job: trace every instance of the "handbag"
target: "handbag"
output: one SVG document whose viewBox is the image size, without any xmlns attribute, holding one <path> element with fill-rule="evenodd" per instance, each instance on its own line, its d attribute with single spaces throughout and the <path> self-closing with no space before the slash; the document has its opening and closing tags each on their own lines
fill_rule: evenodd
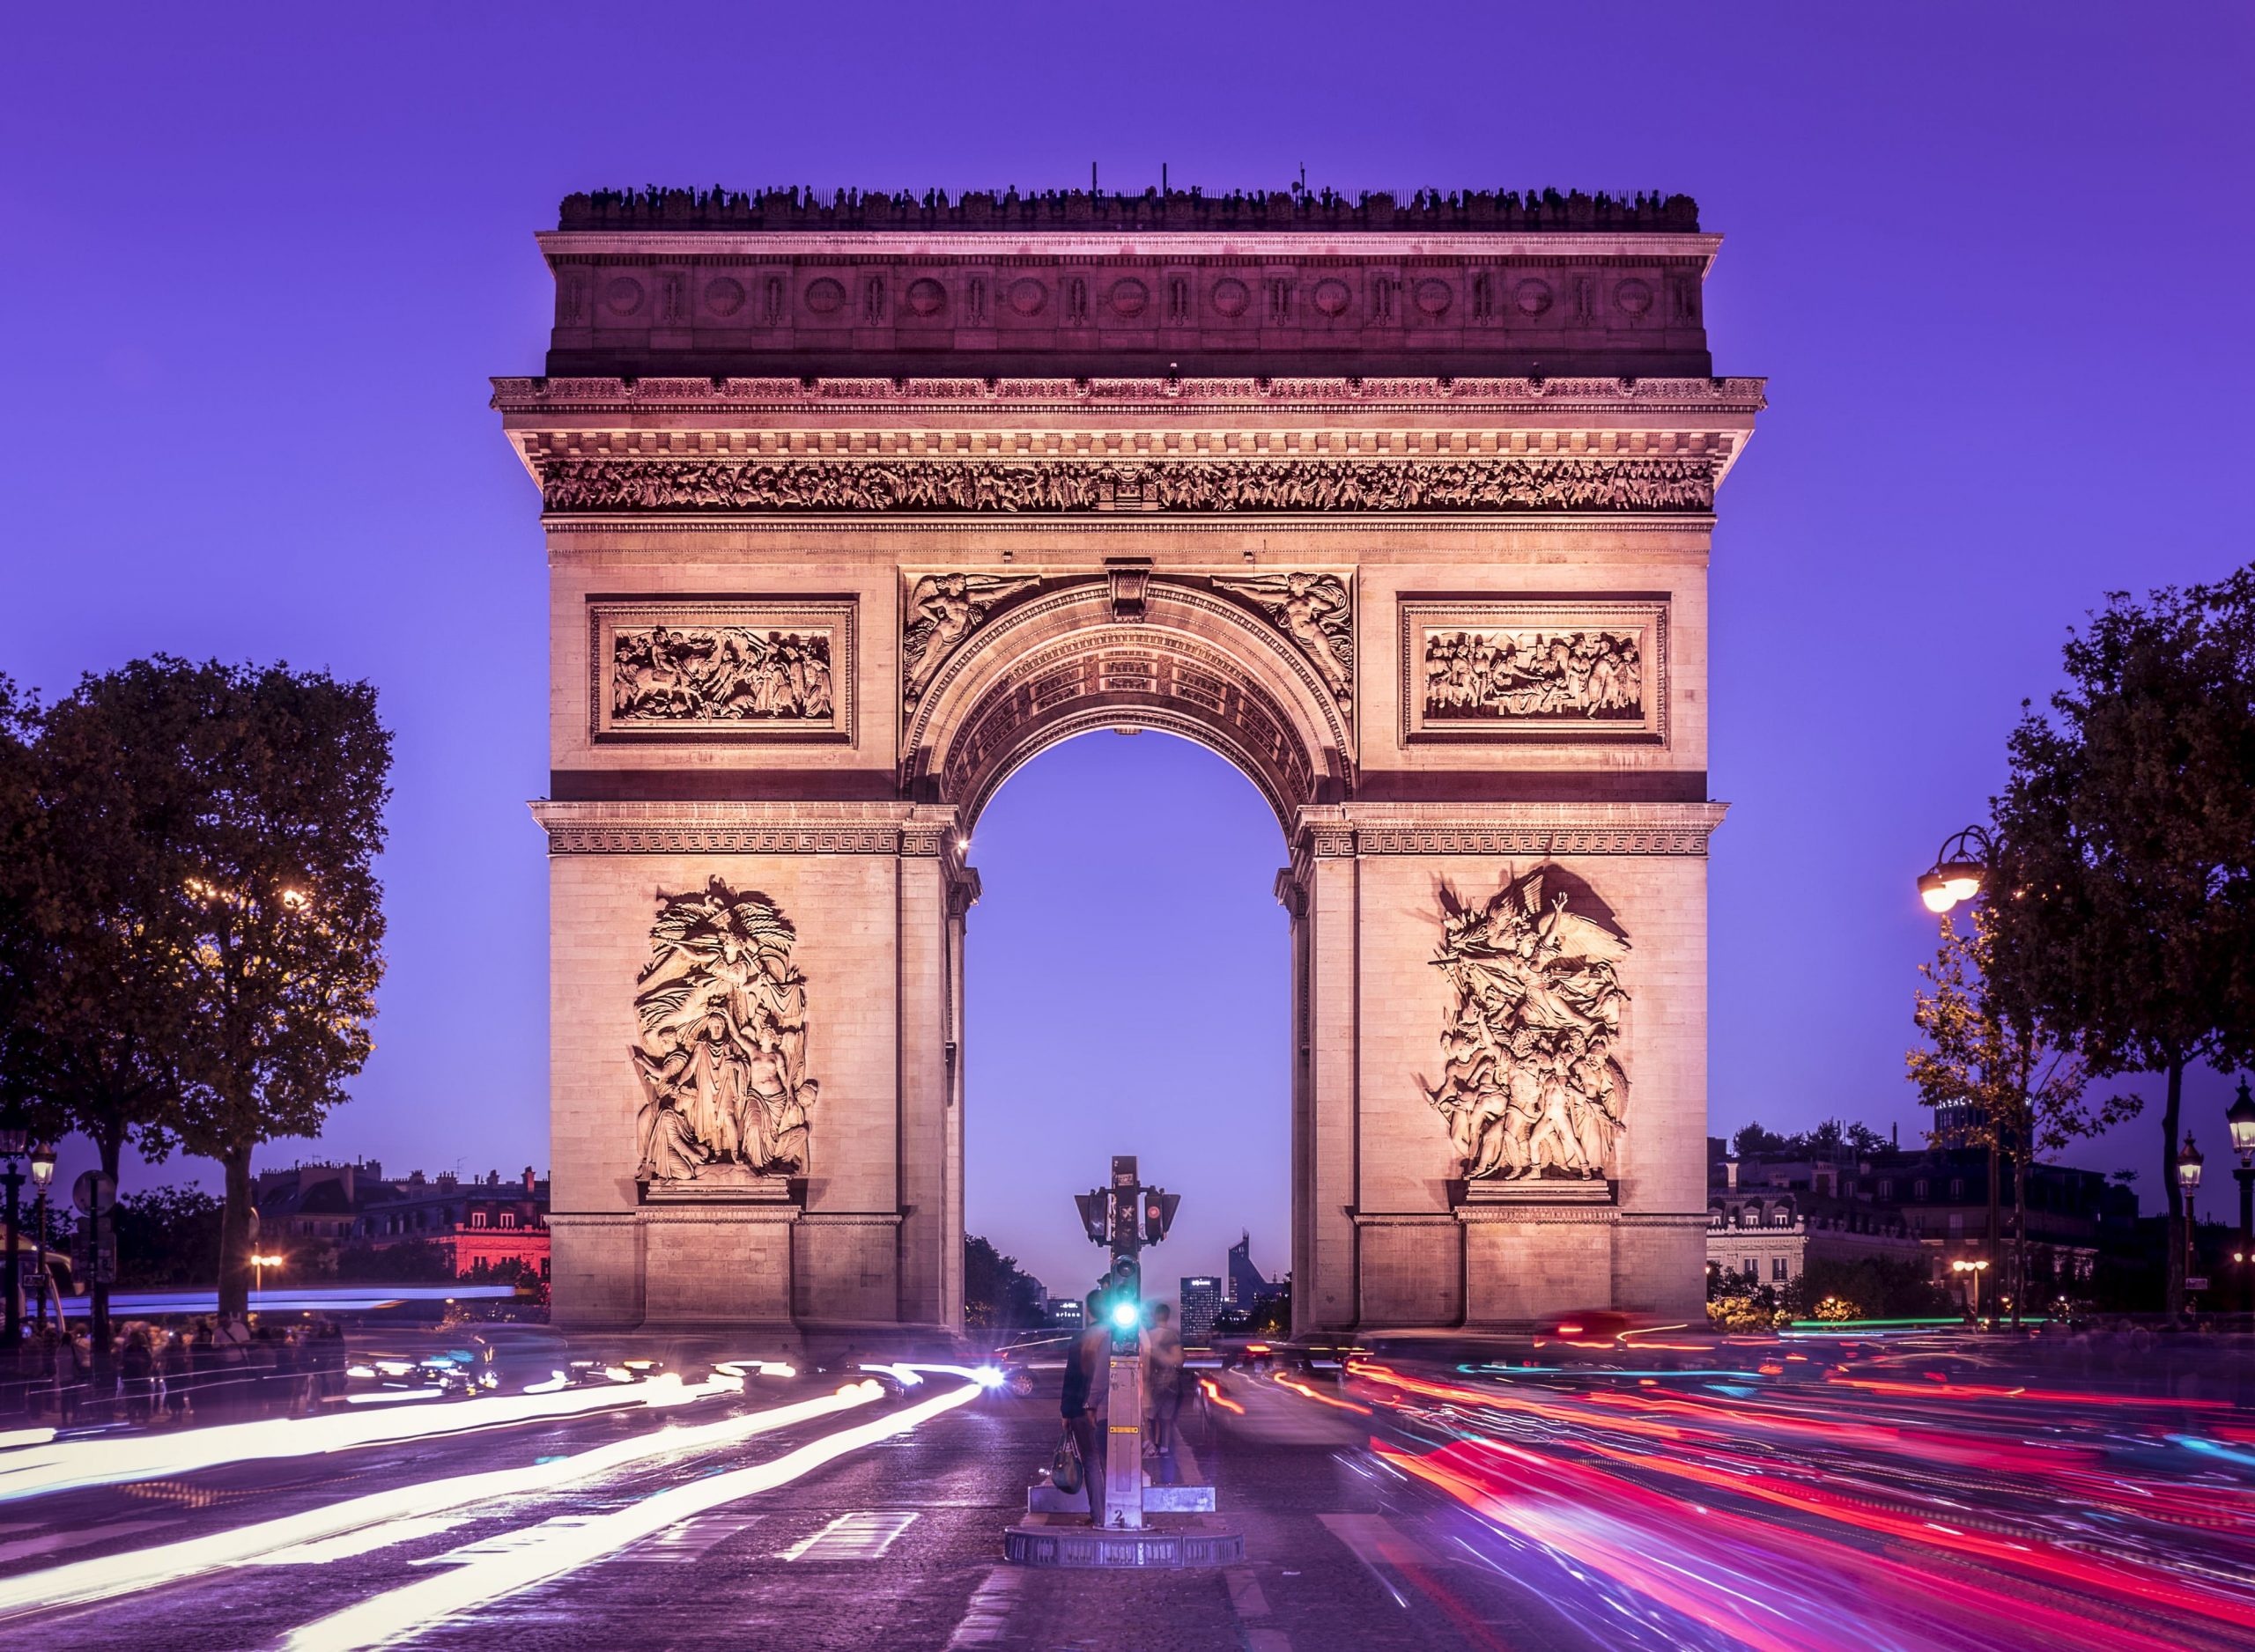
<svg viewBox="0 0 2255 1652">
<path fill-rule="evenodd" d="M 1050 1471 L 1051 1483 L 1056 1490 L 1068 1495 L 1078 1493 L 1085 1486 L 1085 1467 L 1074 1435 L 1068 1425 L 1063 1431 L 1054 1456 Z"/>
</svg>

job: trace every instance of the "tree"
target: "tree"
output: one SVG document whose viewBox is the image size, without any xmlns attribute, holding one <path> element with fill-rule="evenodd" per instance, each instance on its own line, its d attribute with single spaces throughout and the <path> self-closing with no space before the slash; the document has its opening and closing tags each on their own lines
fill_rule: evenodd
<svg viewBox="0 0 2255 1652">
<path fill-rule="evenodd" d="M 1758 1122 L 1750 1122 L 1735 1133 L 1732 1139 L 1732 1153 L 1741 1158 L 1769 1154 L 1781 1154 L 1787 1150 L 1787 1139 L 1761 1126 Z"/>
<path fill-rule="evenodd" d="M 159 660 L 127 668 L 152 675 L 158 693 L 181 707 L 182 759 L 195 784 L 199 810 L 189 847 L 197 866 L 181 890 L 193 930 L 184 979 L 203 1034 L 183 1065 L 181 1096 L 164 1127 L 189 1150 L 218 1160 L 225 1176 L 218 1302 L 221 1312 L 245 1312 L 250 1287 L 251 1159 L 258 1144 L 283 1135 L 313 1135 L 373 1048 L 369 1025 L 382 971 L 381 889 L 372 863 L 381 847 L 390 747 L 370 684 L 339 682 L 326 675 Z"/>
<path fill-rule="evenodd" d="M 2143 603 L 2118 592 L 2063 651 L 2068 685 L 2051 698 L 2049 715 L 2027 709 L 2009 740 L 2010 778 L 1994 812 L 2000 837 L 1989 879 L 1995 919 L 1993 976 L 2007 999 L 2073 1038 L 2096 1075 L 2151 1072 L 2164 1076 L 2162 1171 L 2167 1206 L 2167 1308 L 2182 1310 L 2185 1272 L 2183 1196 L 2175 1173 L 2185 1071 L 2195 1064 L 2255 1054 L 2255 570 L 2244 569 L 2219 584 L 2154 592 Z M 2123 1096 L 2114 1105 L 2134 1112 L 2140 1098 Z"/>
<path fill-rule="evenodd" d="M 141 1191 L 120 1197 L 115 1214 L 120 1283 L 129 1287 L 160 1288 L 198 1285 L 218 1278 L 222 1201 L 197 1187 L 167 1185 Z"/>
<path fill-rule="evenodd" d="M 965 1236 L 965 1314 L 967 1326 L 987 1330 L 1010 1330 L 1042 1324 L 1039 1283 L 1018 1268 L 1014 1257 L 1004 1255 L 981 1236 Z"/>
<path fill-rule="evenodd" d="M 2083 1061 L 2026 1012 L 2007 1001 L 1993 981 L 1996 923 L 1990 901 L 1977 903 L 1968 930 L 1944 916 L 1937 956 L 1919 970 L 1932 988 L 1917 992 L 1913 1020 L 1926 1043 L 1908 1051 L 1905 1065 L 1925 1105 L 1963 1109 L 1965 1137 L 1991 1154 L 1992 1221 L 1995 1215 L 1996 1168 L 2000 1159 L 2011 1166 L 2015 1211 L 2012 1264 L 2007 1280 L 1999 1282 L 2011 1292 L 2014 1323 L 2021 1319 L 2027 1291 L 2027 1175 L 2035 1148 L 2057 1151 L 2076 1137 L 2093 1134 L 2124 1117 L 2118 1100 L 2092 1109 L 2082 1101 L 2087 1080 Z"/>
<path fill-rule="evenodd" d="M 182 1060 L 203 1039 L 202 1020 L 188 987 L 187 956 L 195 941 L 183 888 L 196 868 L 192 845 L 205 801 L 183 756 L 194 712 L 161 669 L 144 662 L 83 680 L 74 693 L 39 715 L 28 763 L 37 821 L 15 868 L 29 892 L 37 963 L 25 988 L 15 1061 L 69 1125 L 89 1138 L 115 1187 L 129 1139 L 161 1150 L 160 1125 L 179 1098 Z M 110 1280 L 98 1259 L 89 1280 L 91 1339 L 97 1385 L 107 1388 Z"/>
</svg>

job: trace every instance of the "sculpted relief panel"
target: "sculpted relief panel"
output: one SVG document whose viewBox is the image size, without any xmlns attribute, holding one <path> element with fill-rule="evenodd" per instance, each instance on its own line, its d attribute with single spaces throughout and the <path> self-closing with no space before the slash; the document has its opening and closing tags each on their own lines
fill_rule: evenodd
<svg viewBox="0 0 2255 1652">
<path fill-rule="evenodd" d="M 770 899 L 755 892 L 736 893 L 716 876 L 701 894 L 664 895 L 651 934 L 651 959 L 637 975 L 635 1005 L 640 1032 L 630 1055 L 646 1098 L 638 1117 L 639 1181 L 647 1185 L 694 1182 L 705 1177 L 791 1177 L 806 1174 L 810 1117 L 818 1095 L 818 1083 L 805 1074 L 807 981 L 792 960 L 795 930 Z"/>
<path fill-rule="evenodd" d="M 1125 509 L 1196 512 L 1620 512 L 1704 513 L 1712 509 L 1719 464 L 1710 457 L 1392 459 L 1024 461 L 940 459 L 683 459 L 538 458 L 536 462 L 546 512 L 903 512 L 1048 513 Z"/>
<path fill-rule="evenodd" d="M 1441 942 L 1432 963 L 1445 973 L 1450 993 L 1440 1082 L 1418 1081 L 1446 1124 L 1462 1177 L 1510 1181 L 1602 1180 L 1612 1164 L 1615 1137 L 1625 1127 L 1627 1078 L 1619 1058 L 1621 1021 L 1628 999 L 1616 969 L 1630 950 L 1628 940 L 1608 924 L 1573 910 L 1574 899 L 1564 891 L 1545 892 L 1546 868 L 1510 881 L 1484 906 L 1468 907 L 1445 885 Z"/>
<path fill-rule="evenodd" d="M 950 572 L 920 577 L 913 585 L 904 607 L 902 646 L 903 704 L 911 708 L 922 696 L 950 653 L 998 608 L 1040 584 L 1039 576 L 1011 576 L 964 572 Z"/>
<path fill-rule="evenodd" d="M 854 725 L 854 608 L 851 601 L 694 600 L 658 602 L 597 599 L 590 602 L 591 724 L 595 740 L 694 737 L 754 741 L 779 738 L 852 739 Z"/>
<path fill-rule="evenodd" d="M 1242 577 L 1216 576 L 1212 582 L 1216 588 L 1262 611 L 1314 667 L 1342 708 L 1351 704 L 1355 658 L 1354 618 L 1348 583 L 1337 575 L 1298 572 Z"/>
<path fill-rule="evenodd" d="M 1404 740 L 1664 741 L 1666 730 L 1666 601 L 1404 601 L 1401 606 L 1401 730 Z"/>
</svg>

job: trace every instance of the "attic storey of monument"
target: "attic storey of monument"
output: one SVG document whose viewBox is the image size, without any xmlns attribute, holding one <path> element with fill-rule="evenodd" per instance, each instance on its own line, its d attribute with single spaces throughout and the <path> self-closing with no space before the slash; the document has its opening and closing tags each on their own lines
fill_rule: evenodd
<svg viewBox="0 0 2255 1652">
<path fill-rule="evenodd" d="M 1678 199 L 1093 197 L 897 198 L 577 196 L 540 245 L 558 283 L 546 376 L 495 380 L 494 406 L 540 493 L 551 558 L 551 776 L 536 811 L 551 848 L 556 1310 L 568 1323 L 956 1327 L 961 1323 L 963 933 L 980 887 L 963 847 L 994 789 L 1037 751 L 1091 728 L 1160 727 L 1211 746 L 1247 773 L 1277 815 L 1288 852 L 1275 890 L 1291 916 L 1294 1310 L 1302 1331 L 1507 1322 L 1572 1306 L 1688 1309 L 1704 1279 L 1705 844 L 1723 810 L 1706 796 L 1706 569 L 1714 500 L 1763 405 L 1760 380 L 1712 377 L 1699 291 L 1719 244 Z M 788 950 L 706 933 L 684 958 L 655 958 L 653 924 L 683 926 L 710 901 L 788 927 Z M 710 1013 L 639 1005 L 637 972 L 669 970 Z"/>
</svg>

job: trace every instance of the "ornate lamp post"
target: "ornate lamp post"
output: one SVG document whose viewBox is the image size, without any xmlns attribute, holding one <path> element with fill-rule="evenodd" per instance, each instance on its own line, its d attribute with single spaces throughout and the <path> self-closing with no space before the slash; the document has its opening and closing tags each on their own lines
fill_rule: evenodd
<svg viewBox="0 0 2255 1652">
<path fill-rule="evenodd" d="M 11 1372 L 19 1353 L 23 1330 L 22 1272 L 18 1252 L 20 1242 L 19 1195 L 24 1176 L 17 1162 L 28 1146 L 28 1132 L 19 1114 L 11 1107 L 4 1119 L 0 1119 L 0 1160 L 5 1160 L 5 1170 L 0 1176 L 5 1190 L 5 1294 L 4 1340 Z"/>
<path fill-rule="evenodd" d="M 1994 852 L 1994 840 L 1985 830 L 1977 825 L 1968 827 L 1943 842 L 1933 866 L 1918 879 L 1920 898 L 1929 911 L 1940 916 L 1972 899 L 1982 889 Z"/>
<path fill-rule="evenodd" d="M 38 1297 L 37 1314 L 39 1326 L 44 1331 L 47 1324 L 47 1307 L 50 1280 L 46 1264 L 48 1222 L 48 1190 L 55 1169 L 56 1153 L 52 1144 L 42 1143 L 31 1147 L 29 1157 L 37 1198 L 37 1237 L 34 1260 Z"/>
<path fill-rule="evenodd" d="M 2196 1201 L 2197 1191 L 2200 1184 L 2204 1157 L 2198 1150 L 2192 1134 L 2188 1130 L 2177 1156 L 2177 1173 L 2185 1200 L 2186 1216 L 2185 1267 L 2188 1280 L 2196 1275 L 2198 1264 Z"/>
<path fill-rule="evenodd" d="M 2239 1192 L 2239 1249 L 2235 1259 L 2241 1266 L 2242 1308 L 2255 1311 L 2255 1096 L 2251 1095 L 2248 1080 L 2244 1075 L 2238 1085 L 2236 1099 L 2226 1114 L 2232 1143 L 2240 1162 L 2235 1173 Z"/>
<path fill-rule="evenodd" d="M 1944 840 L 1933 867 L 1917 880 L 1920 897 L 1926 909 L 1939 917 L 1980 894 L 1996 852 L 1996 840 L 1985 828 L 1973 824 Z M 2001 1158 L 1994 1120 L 1983 1120 L 1988 1134 L 1986 1255 L 1993 1260 L 2001 1251 Z M 2015 1312 L 2024 1284 L 2015 1285 Z M 2018 1254 L 2024 1255 L 2024 1236 Z"/>
<path fill-rule="evenodd" d="M 1951 1262 L 1952 1272 L 1967 1276 L 1971 1293 L 1970 1306 L 1973 1317 L 1978 1327 L 1979 1321 L 1980 1281 L 1983 1274 L 1991 1265 L 1987 1259 L 1973 1260 L 1960 1259 Z"/>
</svg>

